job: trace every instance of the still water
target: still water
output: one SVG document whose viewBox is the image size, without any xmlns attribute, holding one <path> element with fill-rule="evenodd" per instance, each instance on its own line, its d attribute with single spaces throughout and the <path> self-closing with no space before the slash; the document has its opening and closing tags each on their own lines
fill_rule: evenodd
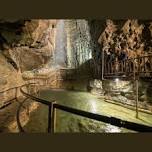
<svg viewBox="0 0 152 152">
<path fill-rule="evenodd" d="M 87 92 L 71 91 L 63 90 L 59 89 L 55 90 L 45 90 L 41 91 L 40 96 L 41 99 L 44 99 L 50 101 L 53 99 L 55 99 L 57 103 L 71 107 L 98 114 L 115 117 L 120 119 L 152 126 L 152 115 L 140 112 L 139 115 L 139 119 L 136 119 L 135 115 L 136 115 L 135 111 L 116 105 L 109 103 L 105 102 L 103 99 L 99 99 L 98 97 Z M 60 132 L 65 133 L 70 132 L 85 132 L 96 133 L 113 132 L 117 133 L 118 132 L 133 132 L 133 131 L 122 128 L 117 127 L 112 125 L 86 118 L 72 114 L 59 110 L 57 110 L 56 115 L 56 127 L 55 132 Z M 44 105 L 41 104 L 39 108 L 34 112 L 31 115 L 30 121 L 24 127 L 27 132 L 46 132 L 47 130 L 47 124 L 48 108 Z"/>
</svg>

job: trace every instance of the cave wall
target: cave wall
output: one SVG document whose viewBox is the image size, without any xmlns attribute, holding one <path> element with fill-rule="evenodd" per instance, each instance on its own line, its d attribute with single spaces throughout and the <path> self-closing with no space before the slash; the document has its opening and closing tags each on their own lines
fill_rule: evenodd
<svg viewBox="0 0 152 152">
<path fill-rule="evenodd" d="M 135 19 L 121 20 L 114 20 L 108 19 L 106 20 L 89 20 L 90 31 L 93 44 L 92 43 L 92 47 L 94 66 L 94 80 L 91 80 L 90 89 L 92 93 L 103 95 L 108 98 L 114 101 L 135 105 L 136 95 L 135 85 L 133 81 L 119 81 L 119 86 L 117 86 L 115 80 L 107 80 L 101 81 L 102 63 L 102 51 L 105 51 L 105 56 L 109 52 L 113 52 L 115 55 L 115 60 L 121 52 L 121 51 L 125 51 L 129 59 L 144 55 L 152 54 L 152 20 L 139 20 Z M 151 105 L 152 101 L 151 94 L 151 87 L 152 82 L 150 81 L 139 79 L 139 103 L 140 107 L 150 110 L 152 110 L 152 106 Z"/>
<path fill-rule="evenodd" d="M 115 52 L 116 56 L 122 51 L 125 50 L 126 53 L 128 58 L 132 58 L 137 57 L 143 55 L 151 54 L 152 52 L 152 40 L 151 42 L 152 34 L 152 21 L 150 20 L 139 20 L 135 19 L 121 20 L 112 20 L 108 19 L 107 21 L 106 19 L 106 26 L 104 30 L 101 34 L 98 40 L 102 47 L 101 50 L 105 50 L 106 54 L 109 51 Z"/>
<path fill-rule="evenodd" d="M 105 80 L 93 79 L 95 80 L 90 80 L 89 85 L 89 90 L 91 93 L 96 95 L 100 97 L 106 101 L 118 104 L 129 105 L 135 107 L 136 105 L 136 85 L 135 81 L 131 80 L 119 80 L 121 79 L 115 80 L 117 79 L 111 80 Z M 152 112 L 152 97 L 151 92 L 152 86 L 152 82 L 151 80 L 147 80 L 141 79 L 138 82 L 139 89 L 138 90 L 138 107 Z"/>
<path fill-rule="evenodd" d="M 40 67 L 41 65 L 46 64 L 48 63 L 53 53 L 52 53 L 54 49 L 55 45 L 55 31 L 56 21 L 54 20 L 19 20 L 14 23 L 6 22 L 4 22 L 0 23 L 0 44 L 2 54 L 8 59 L 10 60 L 10 62 L 14 67 L 17 70 L 25 71 Z"/>
<path fill-rule="evenodd" d="M 44 66 L 50 63 L 52 59 L 52 55 L 55 47 L 55 36 L 56 20 L 16 20 L 10 21 L 4 20 L 0 20 L 0 91 L 6 90 L 6 89 L 21 85 L 25 83 L 25 82 L 22 76 L 23 72 L 26 71 L 36 69 Z M 15 97 L 15 91 L 13 90 L 8 91 L 10 92 L 0 94 L 0 107 L 2 107 L 8 99 L 11 99 Z"/>
<path fill-rule="evenodd" d="M 90 40 L 93 60 L 93 67 L 94 65 L 93 72 L 92 72 L 95 78 L 101 79 L 102 69 L 102 53 L 103 49 L 105 51 L 105 55 L 110 51 L 114 53 L 116 59 L 123 49 L 126 53 L 128 58 L 132 58 L 137 57 L 143 55 L 151 54 L 152 52 L 152 21 L 150 20 L 140 20 L 134 19 L 118 20 L 114 20 L 108 19 L 106 20 L 87 20 L 88 22 L 89 27 L 91 36 L 91 42 Z"/>
</svg>

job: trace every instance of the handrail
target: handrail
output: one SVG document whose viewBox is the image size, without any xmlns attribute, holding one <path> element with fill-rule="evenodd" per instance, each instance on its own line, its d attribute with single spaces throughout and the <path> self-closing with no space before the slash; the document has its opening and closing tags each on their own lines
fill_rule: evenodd
<svg viewBox="0 0 152 152">
<path fill-rule="evenodd" d="M 10 88 L 7 89 L 0 92 L 0 93 L 4 93 L 14 89 L 17 89 L 28 85 L 37 84 L 35 83 L 29 83 L 27 84 L 26 82 L 25 84 L 18 86 Z"/>
<path fill-rule="evenodd" d="M 99 121 L 101 121 L 105 123 L 110 123 L 108 124 L 114 125 L 120 127 L 121 127 L 132 130 L 142 132 L 152 132 L 152 127 L 140 124 L 119 119 L 114 117 L 110 117 L 102 115 L 92 113 L 81 110 L 80 110 L 73 108 L 57 104 L 54 104 L 54 108 L 58 108 L 57 109 L 72 113 L 73 114 L 74 114 L 85 117 Z"/>
<path fill-rule="evenodd" d="M 0 94 L 10 91 L 10 90 L 14 90 L 15 88 L 15 93 L 14 97 L 6 101 L 6 104 L 1 107 L 0 106 L 0 110 L 10 105 L 11 103 L 11 101 L 16 100 L 17 100 L 17 94 L 18 88 L 22 87 L 28 84 L 24 84 L 19 86 L 18 86 L 6 89 L 7 90 L 0 91 Z"/>
<path fill-rule="evenodd" d="M 104 69 L 104 76 L 107 76 L 111 74 L 113 75 L 120 74 L 128 74 L 133 73 L 137 74 L 144 73 L 152 73 L 152 55 L 146 55 L 142 56 L 128 59 L 121 61 L 116 61 L 116 58 L 115 60 L 110 62 L 108 61 L 106 62 L 105 60 Z M 149 67 L 145 64 L 147 63 L 151 65 Z M 135 67 L 135 68 L 133 67 L 134 65 Z"/>
<path fill-rule="evenodd" d="M 6 89 L 7 90 L 0 91 L 0 93 L 3 93 L 14 89 L 19 88 L 28 84 L 24 84 L 19 86 L 18 86 Z"/>
<path fill-rule="evenodd" d="M 20 132 L 25 132 L 21 124 L 20 117 L 19 118 L 20 114 L 21 108 L 23 105 L 28 99 L 29 98 L 25 98 L 20 104 L 17 110 L 16 118 L 17 124 L 18 127 Z"/>
<path fill-rule="evenodd" d="M 73 108 L 66 106 L 61 105 L 56 103 L 53 104 L 53 100 L 52 102 L 38 98 L 32 95 L 25 92 L 24 91 L 22 86 L 20 89 L 23 94 L 24 95 L 29 98 L 31 98 L 31 99 L 44 104 L 48 106 L 49 106 L 49 113 L 52 116 L 48 117 L 49 120 L 47 121 L 53 123 L 55 123 L 51 121 L 55 119 L 51 117 L 55 115 L 51 112 L 52 108 L 50 108 L 50 106 L 53 106 L 53 109 L 56 109 L 54 108 L 61 110 L 74 114 L 88 118 L 103 122 L 120 127 L 126 128 L 132 130 L 142 132 L 152 132 L 152 127 L 141 124 L 136 123 L 123 120 L 114 117 L 110 117 L 97 114 Z M 48 122 L 48 131 L 48 132 L 52 132 L 52 129 L 49 129 L 50 125 Z M 19 112 L 18 115 L 19 117 Z M 21 108 L 20 106 L 19 108 Z M 54 112 L 54 110 L 52 111 Z"/>
<path fill-rule="evenodd" d="M 26 97 L 31 98 L 31 99 L 44 104 L 50 106 L 51 105 L 50 102 L 36 97 L 32 95 L 25 92 L 24 91 L 22 86 L 20 90 Z M 30 85 L 31 85 L 31 83 L 27 84 Z M 54 102 L 54 100 L 50 101 L 53 102 Z M 32 84 L 34 84 L 33 82 Z"/>
</svg>

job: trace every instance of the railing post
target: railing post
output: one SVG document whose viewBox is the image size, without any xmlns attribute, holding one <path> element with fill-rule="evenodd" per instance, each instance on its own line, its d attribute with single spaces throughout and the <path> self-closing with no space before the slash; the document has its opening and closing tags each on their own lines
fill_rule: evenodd
<svg viewBox="0 0 152 152">
<path fill-rule="evenodd" d="M 123 74 L 124 71 L 124 68 L 123 61 L 120 61 L 120 70 Z"/>
<path fill-rule="evenodd" d="M 51 102 L 50 106 L 49 104 L 48 115 L 48 133 L 54 133 L 55 131 L 56 117 L 56 111 L 53 105 L 55 102 Z"/>
<path fill-rule="evenodd" d="M 134 80 L 136 80 L 136 76 L 135 65 L 135 59 L 131 60 L 133 61 L 133 74 Z"/>
<path fill-rule="evenodd" d="M 135 58 L 133 61 L 133 69 L 134 79 L 136 91 L 136 118 L 138 118 L 138 79 L 136 77 L 135 64 Z M 138 74 L 138 73 L 137 72 L 137 74 Z M 138 78 L 138 75 L 137 76 Z"/>
<path fill-rule="evenodd" d="M 144 59 L 144 65 L 143 72 L 147 71 L 146 70 L 146 69 L 145 65 L 146 67 L 145 62 L 145 56 L 143 57 Z"/>
<path fill-rule="evenodd" d="M 140 57 L 136 58 L 136 72 L 139 73 L 140 73 L 140 58 L 138 58 Z"/>
<path fill-rule="evenodd" d="M 51 118 L 52 120 L 52 109 L 53 109 L 52 105 L 53 107 L 52 103 L 47 107 L 49 108 L 48 111 L 48 133 L 50 133 L 51 132 L 52 134 L 52 123 L 51 125 L 52 121 Z"/>
<path fill-rule="evenodd" d="M 124 72 L 127 73 L 127 60 L 125 60 L 125 67 Z"/>
<path fill-rule="evenodd" d="M 114 74 L 115 62 L 115 61 L 111 62 L 110 61 L 111 70 L 111 74 Z"/>
<path fill-rule="evenodd" d="M 136 79 L 136 118 L 139 118 L 138 113 L 138 79 Z"/>
<path fill-rule="evenodd" d="M 107 62 L 107 74 L 111 73 L 110 72 L 110 64 L 111 63 Z"/>
<path fill-rule="evenodd" d="M 150 73 L 152 70 L 152 57 L 150 56 L 149 56 L 150 68 Z"/>
<path fill-rule="evenodd" d="M 52 124 L 51 122 L 52 126 L 51 125 L 52 128 L 52 133 L 55 133 L 56 129 L 56 107 L 55 109 L 54 105 L 56 102 L 55 101 L 51 104 L 53 104 L 53 108 L 52 111 L 53 109 L 52 114 Z"/>
<path fill-rule="evenodd" d="M 107 73 L 107 68 L 105 63 L 104 65 L 104 71 L 106 75 Z"/>
</svg>

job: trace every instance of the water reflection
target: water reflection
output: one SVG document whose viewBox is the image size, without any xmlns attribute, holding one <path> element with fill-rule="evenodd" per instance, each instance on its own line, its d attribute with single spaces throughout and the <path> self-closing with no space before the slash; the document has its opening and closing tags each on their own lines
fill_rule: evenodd
<svg viewBox="0 0 152 152">
<path fill-rule="evenodd" d="M 106 123 L 105 132 L 112 133 L 117 133 L 121 132 L 121 129 L 118 127 L 108 124 L 107 125 Z"/>
<path fill-rule="evenodd" d="M 63 90 L 59 89 L 61 90 L 47 90 L 41 91 L 40 96 L 43 99 L 50 101 L 50 99 L 54 99 L 58 102 L 57 103 L 71 107 L 82 110 L 102 115 L 110 116 L 122 119 L 123 120 L 130 121 L 147 125 L 151 124 L 152 126 L 152 115 L 149 115 L 144 113 L 140 113 L 140 118 L 142 119 L 136 119 L 135 115 L 135 111 L 130 110 L 120 106 L 115 105 L 105 102 L 101 99 L 98 99 L 96 96 L 86 92 L 70 91 Z M 59 110 L 57 110 L 56 117 L 56 132 L 85 132 L 100 133 L 109 132 L 113 133 L 122 132 L 132 132 L 132 131 L 122 128 L 117 127 L 112 125 L 97 121 L 72 114 Z M 48 108 L 44 108 L 46 109 L 40 109 L 43 110 L 43 115 L 42 112 L 38 111 L 36 115 L 39 122 L 46 117 L 48 112 Z M 33 123 L 34 124 L 39 125 L 40 124 Z"/>
<path fill-rule="evenodd" d="M 90 99 L 89 101 L 91 105 L 90 110 L 92 113 L 96 113 L 97 111 L 97 104 L 95 100 L 94 99 Z"/>
</svg>

